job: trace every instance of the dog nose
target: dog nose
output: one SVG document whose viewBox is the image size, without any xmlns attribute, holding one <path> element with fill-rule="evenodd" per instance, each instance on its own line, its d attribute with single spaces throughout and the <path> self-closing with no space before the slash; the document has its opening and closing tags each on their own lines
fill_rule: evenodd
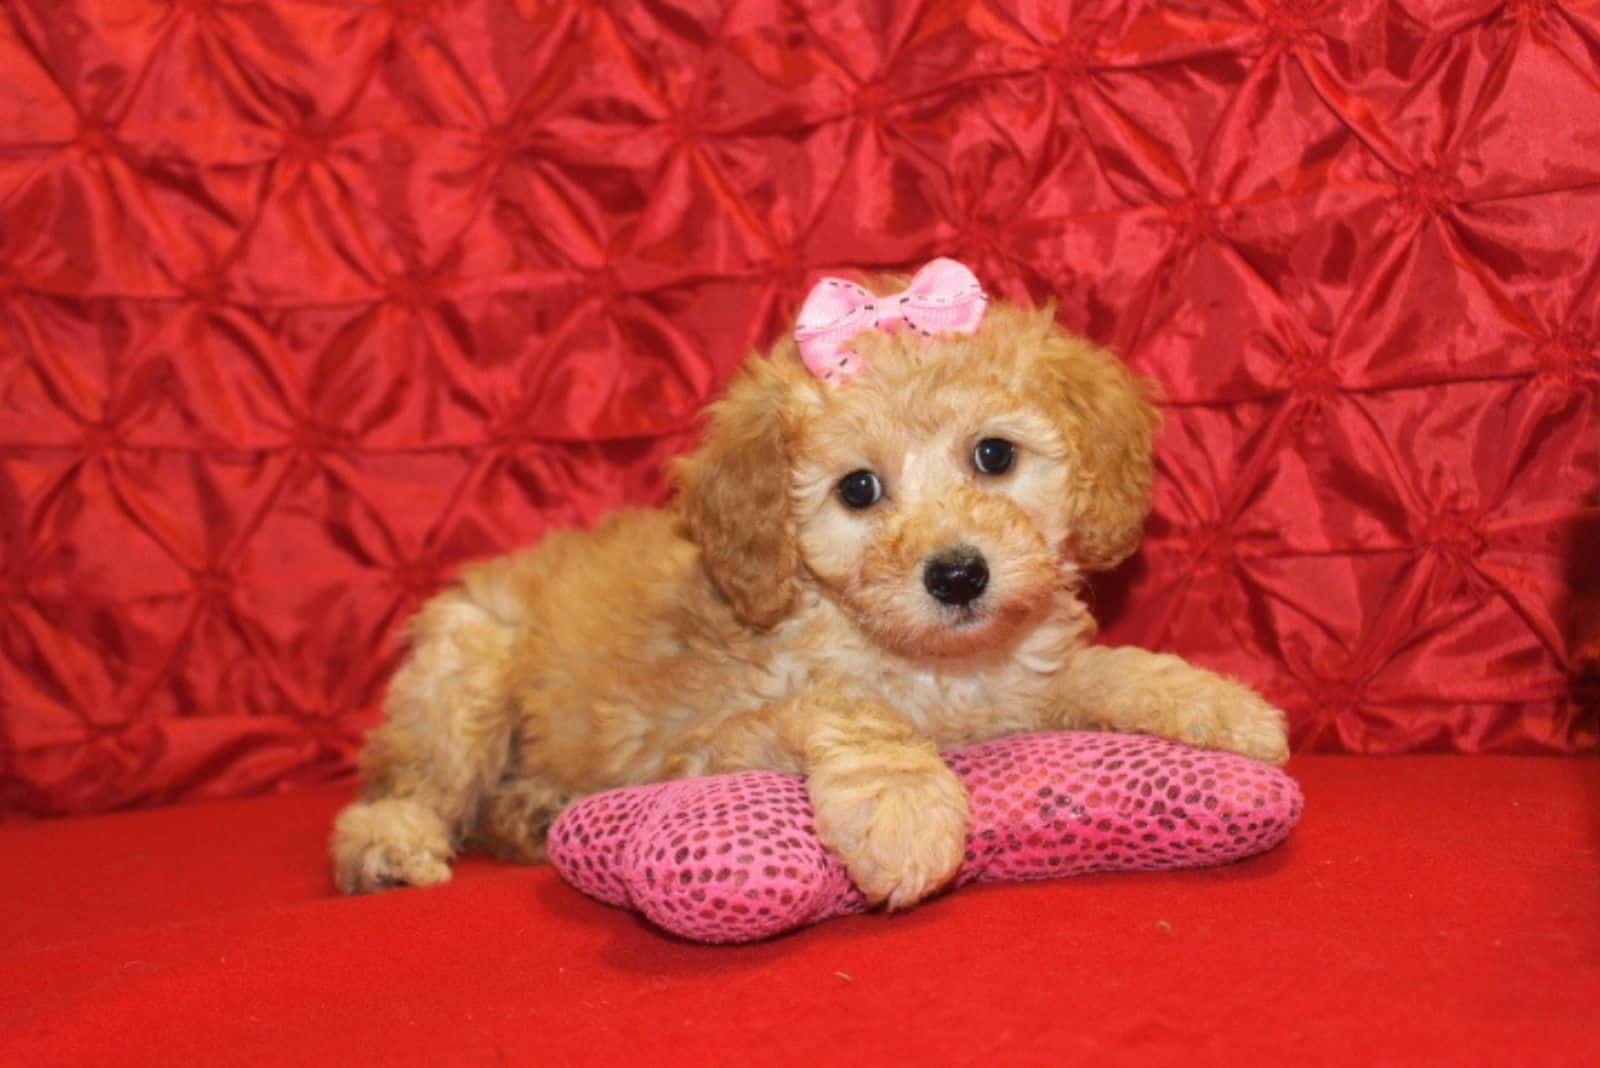
<svg viewBox="0 0 1600 1068">
<path fill-rule="evenodd" d="M 962 548 L 941 554 L 930 559 L 924 567 L 924 585 L 928 592 L 937 600 L 948 605 L 963 606 L 978 598 L 987 586 L 989 572 L 984 558 L 977 550 Z"/>
</svg>

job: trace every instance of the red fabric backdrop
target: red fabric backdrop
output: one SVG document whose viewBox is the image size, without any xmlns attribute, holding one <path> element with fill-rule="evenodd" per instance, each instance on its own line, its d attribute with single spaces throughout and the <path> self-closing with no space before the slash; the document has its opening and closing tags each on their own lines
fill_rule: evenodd
<svg viewBox="0 0 1600 1068">
<path fill-rule="evenodd" d="M 234 3 L 229 0 L 4 0 L 0 38 L 0 812 L 60 813 L 299 785 L 345 775 L 395 659 L 397 626 L 454 564 L 664 493 L 661 460 L 689 444 L 695 414 L 747 351 L 777 336 L 818 270 L 904 268 L 941 252 L 966 259 L 1000 295 L 1058 300 L 1062 317 L 1164 382 L 1168 399 L 1157 510 L 1143 555 L 1096 591 L 1112 639 L 1170 648 L 1255 681 L 1291 710 L 1302 749 L 1570 751 L 1594 744 L 1593 688 L 1578 673 L 1585 596 L 1600 549 L 1595 439 L 1600 387 L 1600 7 L 1592 3 L 665 3 L 571 4 L 549 0 Z"/>
</svg>

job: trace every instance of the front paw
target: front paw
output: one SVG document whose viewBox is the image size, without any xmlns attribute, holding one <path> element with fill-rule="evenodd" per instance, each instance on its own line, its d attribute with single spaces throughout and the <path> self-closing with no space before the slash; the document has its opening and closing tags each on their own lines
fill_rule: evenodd
<svg viewBox="0 0 1600 1068">
<path fill-rule="evenodd" d="M 1218 680 L 1225 684 L 1210 700 L 1202 702 L 1180 729 L 1180 739 L 1196 745 L 1229 751 L 1271 764 L 1283 764 L 1289 757 L 1288 734 L 1285 714 L 1248 688 L 1227 680 Z"/>
<path fill-rule="evenodd" d="M 813 771 L 807 783 L 820 839 L 842 859 L 853 882 L 872 904 L 884 903 L 892 910 L 910 906 L 950 882 L 963 860 L 969 823 L 969 804 L 965 787 L 935 754 L 917 754 L 914 767 L 904 767 L 905 761 L 893 761 L 894 770 L 884 770 L 866 756 L 832 762 Z"/>
<path fill-rule="evenodd" d="M 1273 764 L 1284 764 L 1290 755 L 1287 722 L 1284 712 L 1252 693 L 1250 701 L 1229 718 L 1227 748 L 1246 756 Z"/>
</svg>

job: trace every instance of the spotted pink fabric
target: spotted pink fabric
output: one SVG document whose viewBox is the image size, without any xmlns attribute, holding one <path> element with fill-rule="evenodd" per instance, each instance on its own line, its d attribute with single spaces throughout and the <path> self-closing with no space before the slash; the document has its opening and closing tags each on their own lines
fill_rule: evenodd
<svg viewBox="0 0 1600 1068">
<path fill-rule="evenodd" d="M 1279 769 L 1232 754 L 1200 750 L 1145 736 L 1089 732 L 1065 732 L 1011 737 L 946 752 L 946 760 L 971 792 L 972 828 L 956 886 L 982 881 L 1019 881 L 1097 872 L 1163 870 L 1224 864 L 1267 851 L 1283 841 L 1299 818 L 1303 801 L 1297 784 Z M 756 771 L 619 789 L 590 797 L 570 807 L 554 824 L 549 838 L 549 858 L 569 884 L 608 904 L 638 910 L 660 927 L 688 939 L 716 943 L 747 942 L 868 908 L 840 861 L 818 841 L 802 776 Z"/>
</svg>

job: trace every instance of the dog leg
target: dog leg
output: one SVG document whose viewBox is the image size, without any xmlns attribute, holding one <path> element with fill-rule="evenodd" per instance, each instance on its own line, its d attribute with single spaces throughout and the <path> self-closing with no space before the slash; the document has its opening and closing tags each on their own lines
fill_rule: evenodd
<svg viewBox="0 0 1600 1068">
<path fill-rule="evenodd" d="M 1202 747 L 1226 750 L 1271 763 L 1283 763 L 1289 755 L 1284 714 L 1242 683 L 1192 665 L 1175 656 L 1129 647 L 1095 647 L 1081 649 L 1061 671 L 1051 706 L 1044 710 L 1040 729 L 1090 727 L 1146 733 Z"/>
<path fill-rule="evenodd" d="M 520 777 L 503 782 L 485 797 L 479 819 L 470 836 L 469 844 L 500 858 L 523 863 L 543 863 L 546 859 L 546 841 L 549 829 L 558 815 L 575 799 L 575 795 L 535 778 Z"/>
<path fill-rule="evenodd" d="M 812 691 L 794 699 L 728 720 L 713 740 L 708 770 L 727 771 L 755 768 L 794 768 L 804 772 L 819 838 L 842 859 L 851 877 L 869 901 L 897 909 L 913 904 L 950 882 L 964 857 L 970 808 L 965 788 L 942 759 L 932 741 L 920 735 L 908 719 L 884 706 L 830 691 Z"/>
<path fill-rule="evenodd" d="M 463 587 L 440 594 L 423 609 L 414 625 L 412 651 L 389 687 L 385 722 L 369 736 L 360 761 L 366 785 L 363 798 L 345 809 L 336 820 L 330 845 L 335 885 L 346 893 L 367 892 L 399 885 L 432 885 L 450 879 L 449 861 L 474 815 L 484 787 L 500 779 L 508 759 L 510 711 L 502 673 L 510 654 L 513 626 L 471 597 Z"/>
</svg>

